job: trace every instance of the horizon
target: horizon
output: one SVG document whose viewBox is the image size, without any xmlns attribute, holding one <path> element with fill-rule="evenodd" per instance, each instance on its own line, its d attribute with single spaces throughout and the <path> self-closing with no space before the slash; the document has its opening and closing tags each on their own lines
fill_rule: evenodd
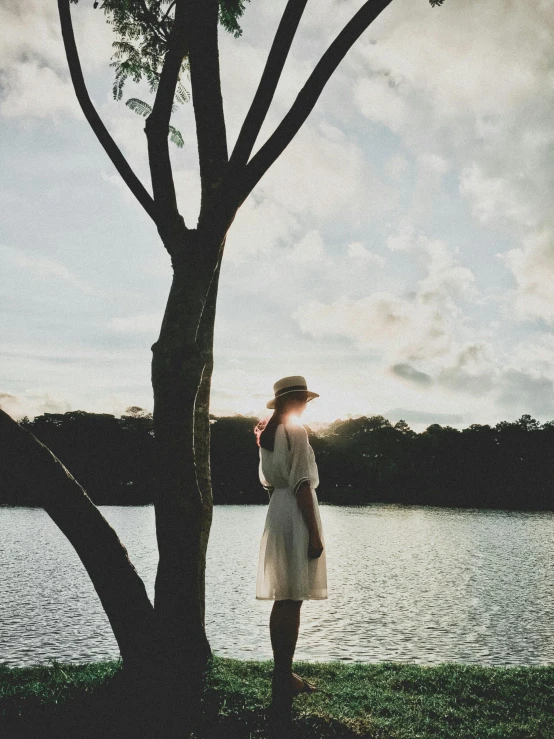
<svg viewBox="0 0 554 739">
<path fill-rule="evenodd" d="M 397 409 L 385 413 L 349 414 L 326 421 L 305 418 L 305 413 L 300 417 L 293 417 L 292 422 L 307 426 L 316 433 L 336 423 L 344 423 L 351 420 L 357 420 L 361 418 L 384 418 L 393 426 L 401 421 L 405 422 L 411 430 L 419 434 L 426 430 L 433 425 L 438 425 L 444 428 L 453 428 L 457 430 L 463 430 L 470 427 L 473 423 L 455 425 L 445 422 L 441 423 L 434 420 L 421 420 L 422 414 L 417 414 L 418 420 L 410 422 L 404 417 L 399 417 Z M 126 415 L 133 415 L 130 411 L 136 412 L 140 411 L 151 416 L 153 411 L 134 405 L 117 414 L 98 411 L 88 411 L 76 408 L 72 410 L 51 412 L 47 411 L 32 417 L 26 416 L 21 416 L 15 419 L 20 423 L 24 418 L 33 421 L 43 415 L 62 415 L 81 412 L 93 415 L 111 415 L 118 419 Z M 254 412 L 223 414 L 215 414 L 210 411 L 210 419 L 216 421 L 225 418 L 250 418 L 260 420 L 270 417 L 271 412 L 261 415 Z M 527 416 L 534 421 L 538 421 L 530 414 L 522 414 L 517 418 L 509 419 L 505 418 L 495 424 L 482 424 L 483 426 L 488 425 L 493 428 L 499 423 L 507 423 L 512 424 L 518 422 Z M 540 424 L 554 423 L 554 419 L 551 419 Z M 435 417 L 430 413 L 430 419 Z"/>
</svg>

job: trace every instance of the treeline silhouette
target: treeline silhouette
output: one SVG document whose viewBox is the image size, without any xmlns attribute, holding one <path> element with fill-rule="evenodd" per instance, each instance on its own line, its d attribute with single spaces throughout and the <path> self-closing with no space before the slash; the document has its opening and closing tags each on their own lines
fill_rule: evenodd
<svg viewBox="0 0 554 739">
<path fill-rule="evenodd" d="M 516 421 L 499 423 L 494 426 L 474 424 L 462 430 L 434 424 L 421 433 L 414 432 L 404 420 L 393 425 L 381 415 L 336 421 L 314 435 L 308 428 L 311 443 L 315 451 L 321 479 L 318 495 L 320 501 L 341 504 L 363 504 L 376 502 L 513 509 L 554 509 L 554 421 L 541 424 L 526 414 Z M 69 469 L 97 504 L 150 504 L 155 492 L 155 456 L 152 415 L 137 407 L 131 407 L 120 417 L 76 411 L 60 414 L 46 413 L 31 420 L 26 418 L 20 422 L 51 449 Z M 258 480 L 258 452 L 253 431 L 257 418 L 239 416 L 211 418 L 212 449 L 211 464 L 215 504 L 266 503 L 267 497 Z M 0 504 L 29 505 L 30 493 L 9 480 L 1 480 Z"/>
</svg>

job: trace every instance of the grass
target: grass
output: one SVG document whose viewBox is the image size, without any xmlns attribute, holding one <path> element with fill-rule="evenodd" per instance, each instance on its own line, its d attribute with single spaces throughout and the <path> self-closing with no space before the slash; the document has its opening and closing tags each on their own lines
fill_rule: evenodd
<svg viewBox="0 0 554 739">
<path fill-rule="evenodd" d="M 294 723 L 298 736 L 313 739 L 366 737 L 377 739 L 554 739 L 554 667 L 489 668 L 449 664 L 434 667 L 394 664 L 297 663 L 296 670 L 319 685 L 319 693 L 297 697 L 294 708 Z M 119 662 L 107 662 L 84 665 L 54 664 L 46 667 L 11 669 L 0 665 L 0 736 L 4 739 L 57 738 L 86 739 L 93 737 L 140 739 L 144 734 L 149 709 L 144 699 L 123 694 L 118 686 Z M 266 710 L 270 696 L 271 663 L 215 658 L 207 677 L 202 716 L 194 735 L 195 739 L 261 739 L 267 737 Z"/>
</svg>

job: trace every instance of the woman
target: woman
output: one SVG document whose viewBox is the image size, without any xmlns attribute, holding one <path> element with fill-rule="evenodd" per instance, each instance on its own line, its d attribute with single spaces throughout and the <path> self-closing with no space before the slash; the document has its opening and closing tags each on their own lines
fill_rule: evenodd
<svg viewBox="0 0 554 739">
<path fill-rule="evenodd" d="M 269 493 L 270 501 L 260 547 L 256 593 L 256 599 L 274 600 L 270 621 L 270 633 L 274 659 L 274 670 L 272 684 L 274 712 L 290 710 L 292 698 L 302 692 L 312 692 L 316 687 L 291 671 L 298 634 L 302 601 L 309 599 L 327 599 L 326 562 L 322 529 L 315 489 L 319 483 L 315 458 L 304 427 L 291 423 L 290 415 L 300 416 L 309 400 L 320 396 L 308 390 L 305 379 L 301 376 L 284 377 L 274 384 L 274 398 L 267 403 L 267 407 L 275 410 L 270 419 L 259 424 L 256 430 L 260 452 L 260 480 Z"/>
</svg>

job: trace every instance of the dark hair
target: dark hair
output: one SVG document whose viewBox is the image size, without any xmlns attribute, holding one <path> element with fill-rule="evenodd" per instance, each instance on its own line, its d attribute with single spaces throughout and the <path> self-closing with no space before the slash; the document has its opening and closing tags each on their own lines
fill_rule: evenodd
<svg viewBox="0 0 554 739">
<path fill-rule="evenodd" d="M 276 398 L 275 403 L 275 410 L 271 416 L 260 421 L 254 430 L 257 440 L 257 445 L 269 451 L 274 451 L 275 437 L 276 431 L 278 427 L 283 421 L 284 416 L 286 415 L 288 408 L 293 402 L 304 401 L 308 400 L 306 391 L 295 391 Z"/>
</svg>

